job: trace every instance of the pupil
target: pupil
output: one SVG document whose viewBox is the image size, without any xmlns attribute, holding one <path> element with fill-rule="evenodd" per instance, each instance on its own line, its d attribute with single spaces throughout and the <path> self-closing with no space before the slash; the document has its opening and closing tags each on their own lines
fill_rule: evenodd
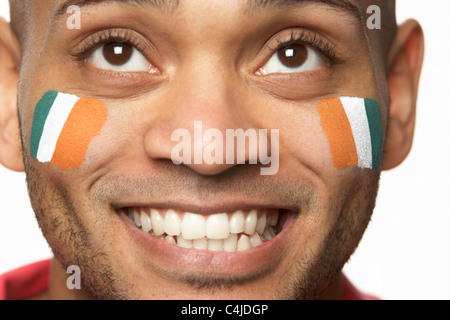
<svg viewBox="0 0 450 320">
<path fill-rule="evenodd" d="M 278 51 L 278 55 L 280 60 L 283 64 L 285 66 L 291 68 L 297 68 L 301 66 L 306 62 L 307 56 L 307 49 L 305 46 L 301 45 L 290 45 Z"/>
<path fill-rule="evenodd" d="M 103 53 L 105 60 L 112 65 L 119 66 L 123 65 L 129 61 L 133 53 L 133 49 L 131 45 L 125 43 L 115 42 L 110 42 L 112 43 L 105 44 L 103 48 Z"/>
</svg>

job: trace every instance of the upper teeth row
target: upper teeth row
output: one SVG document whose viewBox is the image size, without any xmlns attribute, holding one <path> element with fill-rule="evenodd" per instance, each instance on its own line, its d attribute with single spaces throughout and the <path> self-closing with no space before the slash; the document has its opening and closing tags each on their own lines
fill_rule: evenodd
<svg viewBox="0 0 450 320">
<path fill-rule="evenodd" d="M 212 243 L 216 240 L 222 240 L 248 242 L 253 247 L 259 245 L 264 241 L 270 240 L 276 235 L 275 228 L 278 222 L 278 209 L 269 214 L 265 211 L 258 215 L 258 210 L 250 210 L 246 215 L 242 210 L 238 210 L 231 214 L 223 213 L 213 214 L 205 216 L 200 214 L 190 213 L 178 214 L 175 210 L 169 209 L 162 215 L 160 210 L 148 208 L 128 208 L 128 216 L 133 220 L 136 226 L 146 232 L 150 232 L 154 235 L 168 237 L 171 242 L 174 236 L 178 245 L 186 247 L 194 247 L 193 242 L 199 243 L 200 241 L 207 240 Z M 247 234 L 239 237 L 243 239 L 238 239 L 237 234 Z M 243 244 L 242 248 L 249 249 L 248 246 Z M 234 247 L 239 251 L 239 243 Z"/>
</svg>

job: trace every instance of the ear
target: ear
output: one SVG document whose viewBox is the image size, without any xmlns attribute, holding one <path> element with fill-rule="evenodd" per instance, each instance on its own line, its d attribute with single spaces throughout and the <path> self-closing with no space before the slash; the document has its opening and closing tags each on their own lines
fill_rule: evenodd
<svg viewBox="0 0 450 320">
<path fill-rule="evenodd" d="M 7 168 L 16 171 L 24 171 L 22 155 L 22 148 L 19 125 L 17 99 L 18 73 L 20 58 L 20 50 L 18 42 L 9 24 L 4 19 L 0 19 L 0 163 Z"/>
<path fill-rule="evenodd" d="M 403 162 L 409 153 L 412 146 L 415 126 L 416 106 L 419 82 L 424 56 L 424 37 L 423 32 L 419 24 L 413 20 L 409 20 L 399 27 L 397 35 L 392 45 L 388 59 L 388 68 L 389 72 L 388 81 L 391 101 L 389 115 L 388 131 L 383 162 L 383 170 L 388 170 L 396 167 Z"/>
</svg>

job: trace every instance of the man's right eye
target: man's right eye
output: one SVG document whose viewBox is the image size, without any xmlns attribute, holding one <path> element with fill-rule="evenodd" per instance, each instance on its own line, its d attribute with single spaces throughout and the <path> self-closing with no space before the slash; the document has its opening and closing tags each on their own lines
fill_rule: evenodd
<svg viewBox="0 0 450 320">
<path fill-rule="evenodd" d="M 156 68 L 151 64 L 139 50 L 129 43 L 115 41 L 113 42 L 105 43 L 93 51 L 86 60 L 89 64 L 98 69 L 107 71 L 122 72 L 145 72 L 154 73 Z"/>
</svg>

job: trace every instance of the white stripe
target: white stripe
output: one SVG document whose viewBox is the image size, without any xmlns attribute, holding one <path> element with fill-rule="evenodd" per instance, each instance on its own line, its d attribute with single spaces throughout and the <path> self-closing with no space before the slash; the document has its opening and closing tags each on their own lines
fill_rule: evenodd
<svg viewBox="0 0 450 320">
<path fill-rule="evenodd" d="M 364 99 L 359 98 L 341 97 L 341 101 L 350 123 L 352 130 L 358 156 L 358 166 L 362 168 L 372 168 L 372 150 L 370 132 L 365 106 Z"/>
<path fill-rule="evenodd" d="M 80 99 L 76 96 L 59 92 L 53 104 L 46 121 L 44 127 L 38 150 L 37 155 L 37 160 L 44 163 L 46 162 L 50 162 L 53 156 L 58 139 L 67 119 L 75 104 Z"/>
</svg>

